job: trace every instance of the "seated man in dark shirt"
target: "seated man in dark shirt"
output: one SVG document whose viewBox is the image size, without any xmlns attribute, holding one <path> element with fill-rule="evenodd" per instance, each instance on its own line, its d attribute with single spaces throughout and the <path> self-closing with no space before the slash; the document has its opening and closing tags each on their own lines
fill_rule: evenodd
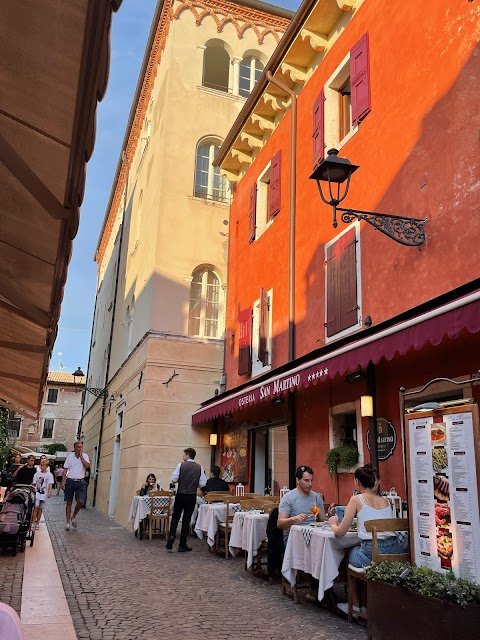
<svg viewBox="0 0 480 640">
<path fill-rule="evenodd" d="M 228 493 L 230 489 L 228 483 L 224 480 L 220 478 L 221 469 L 216 465 L 211 468 L 210 477 L 207 481 L 205 486 L 200 489 L 200 495 L 204 496 L 204 495 L 210 491 L 224 491 Z"/>
</svg>

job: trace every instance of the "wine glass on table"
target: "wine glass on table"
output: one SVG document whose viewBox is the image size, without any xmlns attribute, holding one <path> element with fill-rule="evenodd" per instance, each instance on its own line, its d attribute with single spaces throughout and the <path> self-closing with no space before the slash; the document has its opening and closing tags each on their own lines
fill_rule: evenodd
<svg viewBox="0 0 480 640">
<path fill-rule="evenodd" d="M 310 510 L 314 517 L 314 522 L 318 521 L 317 520 L 317 517 L 320 511 L 320 508 L 316 505 L 315 505 L 311 507 Z"/>
</svg>

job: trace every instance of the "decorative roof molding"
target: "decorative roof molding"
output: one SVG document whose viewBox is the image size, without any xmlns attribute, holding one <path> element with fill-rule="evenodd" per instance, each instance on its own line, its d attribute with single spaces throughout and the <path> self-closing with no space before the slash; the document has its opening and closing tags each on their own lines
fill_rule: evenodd
<svg viewBox="0 0 480 640">
<path fill-rule="evenodd" d="M 109 206 L 96 250 L 95 259 L 100 269 L 109 241 L 115 226 L 115 222 L 122 200 L 126 184 L 126 179 L 140 139 L 144 120 L 149 103 L 158 69 L 169 32 L 171 21 L 179 18 L 182 11 L 188 10 L 193 13 L 197 26 L 201 26 L 203 19 L 209 14 L 217 24 L 217 31 L 221 33 L 225 25 L 230 22 L 235 27 L 239 39 L 243 38 L 246 30 L 250 28 L 254 31 L 259 45 L 263 44 L 265 37 L 271 33 L 277 44 L 291 21 L 289 18 L 239 3 L 219 0 L 164 0 L 148 59 L 144 65 L 144 75 L 136 103 L 132 107 L 134 113 L 126 139 L 124 156 L 117 169 L 117 174 Z M 272 6 L 272 10 L 286 13 L 290 13 L 279 7 Z"/>
<path fill-rule="evenodd" d="M 216 22 L 218 34 L 222 32 L 225 25 L 230 23 L 235 27 L 239 39 L 243 38 L 245 32 L 249 27 L 254 31 L 259 45 L 263 44 L 265 38 L 269 33 L 273 36 L 277 44 L 291 21 L 286 18 L 268 13 L 255 8 L 237 4 L 226 0 L 181 0 L 174 13 L 174 19 L 178 19 L 184 10 L 189 10 L 195 17 L 196 26 L 200 26 L 205 16 L 209 16 Z"/>
<path fill-rule="evenodd" d="M 253 147 L 249 142 L 248 135 L 256 135 L 262 147 L 271 133 L 281 121 L 291 102 L 289 97 L 271 86 L 267 78 L 267 71 L 281 80 L 299 95 L 304 85 L 349 23 L 355 11 L 365 0 L 303 0 L 294 19 L 267 64 L 263 72 L 219 150 L 213 164 L 220 167 L 221 173 L 234 182 L 240 180 L 250 164 L 257 156 L 259 148 L 258 143 Z M 246 144 L 255 151 L 250 161 L 245 155 Z"/>
</svg>

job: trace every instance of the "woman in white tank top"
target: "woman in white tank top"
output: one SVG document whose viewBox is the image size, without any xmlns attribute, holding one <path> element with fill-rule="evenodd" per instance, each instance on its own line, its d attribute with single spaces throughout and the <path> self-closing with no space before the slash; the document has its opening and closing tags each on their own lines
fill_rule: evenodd
<svg viewBox="0 0 480 640">
<path fill-rule="evenodd" d="M 358 493 L 351 498 L 345 510 L 343 520 L 339 523 L 337 515 L 330 517 L 329 522 L 336 536 L 343 537 L 349 529 L 355 517 L 357 518 L 357 532 L 362 544 L 352 548 L 349 555 L 349 562 L 353 567 L 362 568 L 372 563 L 372 534 L 365 530 L 365 521 L 393 517 L 390 505 L 387 499 L 377 494 L 376 475 L 371 465 L 366 465 L 355 470 L 354 486 Z M 396 554 L 405 552 L 408 547 L 408 539 L 399 539 L 395 532 L 377 533 L 378 541 L 378 553 Z M 357 608 L 361 599 L 357 593 Z"/>
</svg>

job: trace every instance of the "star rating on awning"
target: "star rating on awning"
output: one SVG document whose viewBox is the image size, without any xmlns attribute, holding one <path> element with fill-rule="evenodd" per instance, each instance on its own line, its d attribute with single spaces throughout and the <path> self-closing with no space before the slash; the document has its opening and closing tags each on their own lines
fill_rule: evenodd
<svg viewBox="0 0 480 640">
<path fill-rule="evenodd" d="M 315 380 L 328 375 L 328 368 L 323 369 L 321 368 L 316 371 L 313 372 L 308 375 L 308 382 L 314 381 Z"/>
</svg>

